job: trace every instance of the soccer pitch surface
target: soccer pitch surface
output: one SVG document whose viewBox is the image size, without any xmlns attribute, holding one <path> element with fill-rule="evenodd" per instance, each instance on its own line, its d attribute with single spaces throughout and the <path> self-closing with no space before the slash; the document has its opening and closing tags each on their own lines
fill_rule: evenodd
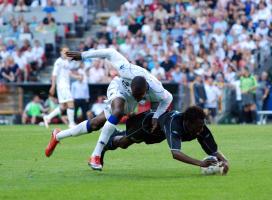
<svg viewBox="0 0 272 200">
<path fill-rule="evenodd" d="M 0 126 L 0 139 L 1 143 L 0 160 L 0 199 L 53 199 L 57 200 L 66 199 L 93 199 L 97 200 L 126 199 L 149 199 L 173 199 L 228 200 L 251 199 L 266 200 L 271 199 L 272 191 L 272 126 L 229 126 L 214 126 L 210 127 L 220 148 L 230 162 L 230 170 L 228 176 L 201 176 L 199 167 L 184 164 L 172 159 L 169 149 L 165 141 L 160 144 L 151 145 L 139 144 L 132 146 L 126 150 L 119 149 L 115 151 L 108 151 L 105 157 L 105 166 L 102 172 L 91 170 L 87 165 L 88 158 L 95 145 L 98 136 L 98 132 L 83 136 L 65 139 L 56 149 L 53 155 L 49 158 L 45 158 L 44 151 L 50 137 L 50 130 L 37 126 Z M 182 148 L 184 152 L 200 160 L 206 156 L 197 141 L 182 143 Z"/>
</svg>

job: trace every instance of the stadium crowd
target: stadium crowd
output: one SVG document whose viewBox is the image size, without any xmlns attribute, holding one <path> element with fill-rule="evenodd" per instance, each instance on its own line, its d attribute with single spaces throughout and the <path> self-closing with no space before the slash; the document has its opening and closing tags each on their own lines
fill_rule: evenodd
<svg viewBox="0 0 272 200">
<path fill-rule="evenodd" d="M 80 43 L 77 50 L 84 51 L 90 49 L 98 49 L 110 47 L 116 49 L 126 56 L 130 61 L 145 68 L 163 82 L 173 82 L 179 84 L 179 109 L 183 111 L 192 103 L 208 110 L 211 122 L 221 122 L 235 118 L 235 122 L 242 123 L 258 122 L 256 111 L 265 109 L 265 102 L 269 97 L 269 92 L 271 84 L 271 51 L 272 29 L 272 0 L 223 0 L 215 1 L 211 0 L 205 1 L 165 1 L 161 3 L 156 0 L 130 0 L 121 5 L 119 10 L 108 19 L 107 23 L 97 34 L 97 38 L 89 37 Z M 108 62 L 101 60 L 84 60 L 88 83 L 94 83 L 109 82 L 117 73 L 113 70 L 108 70 Z M 3 76 L 8 68 L 2 60 L 1 79 L 13 80 L 12 76 Z M 3 53 L 11 48 L 2 43 L 1 48 Z"/>
<path fill-rule="evenodd" d="M 16 1 L 10 0 L 2 0 L 0 3 L 0 76 L 0 82 L 5 82 L 38 81 L 37 72 L 46 65 L 45 63 L 48 52 L 53 50 L 56 47 L 55 42 L 61 40 L 60 35 L 58 32 L 58 26 L 63 26 L 63 24 L 58 24 L 52 14 L 59 11 L 54 7 L 59 6 L 70 6 L 82 4 L 82 1 L 73 0 L 71 1 L 64 0 L 64 1 L 47 0 L 37 1 L 20 0 Z M 38 11 L 45 13 L 41 19 L 38 19 L 38 16 L 34 16 L 30 19 L 25 19 L 23 14 L 19 13 L 31 12 L 38 7 Z M 53 41 L 47 44 L 43 39 L 49 36 L 50 33 L 53 37 Z M 69 31 L 69 26 L 64 23 L 64 34 Z M 39 38 L 38 34 L 44 34 L 44 38 Z M 75 20 L 77 19 L 75 15 Z"/>
<path fill-rule="evenodd" d="M 272 1 L 254 0 L 203 1 L 165 1 L 161 4 L 157 1 L 143 1 L 131 0 L 124 3 L 116 13 L 110 17 L 106 25 L 97 34 L 97 41 L 90 38 L 80 43 L 78 50 L 82 51 L 92 48 L 96 49 L 109 47 L 117 49 L 132 62 L 147 69 L 160 80 L 164 82 L 174 82 L 180 85 L 179 109 L 184 110 L 191 104 L 196 104 L 209 110 L 210 121 L 215 121 L 215 117 L 219 111 L 224 114 L 216 119 L 216 121 L 223 121 L 228 119 L 229 114 L 235 116 L 237 122 L 257 122 L 256 110 L 262 110 L 269 94 L 271 75 L 268 70 L 271 66 L 272 13 Z M 90 70 L 91 77 L 88 82 L 103 82 L 103 77 L 107 76 L 106 67 L 96 63 L 94 68 Z M 232 98 L 237 98 L 233 105 Z"/>
</svg>

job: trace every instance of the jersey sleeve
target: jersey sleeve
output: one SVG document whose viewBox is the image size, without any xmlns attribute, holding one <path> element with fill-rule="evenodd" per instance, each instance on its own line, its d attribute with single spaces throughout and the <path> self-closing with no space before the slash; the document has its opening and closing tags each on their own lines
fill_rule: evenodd
<svg viewBox="0 0 272 200">
<path fill-rule="evenodd" d="M 90 58 L 104 58 L 108 59 L 117 71 L 119 72 L 121 66 L 127 64 L 129 64 L 129 61 L 122 55 L 114 49 L 110 48 L 107 49 L 91 50 L 83 52 L 82 53 L 81 55 L 83 60 Z"/>
<path fill-rule="evenodd" d="M 175 128 L 176 124 L 175 119 L 171 119 L 169 120 L 162 120 L 163 122 L 162 126 L 161 126 L 165 135 L 168 145 L 170 149 L 170 150 L 174 150 L 179 151 L 181 150 L 181 145 L 182 141 L 181 137 L 178 132 Z"/>
<path fill-rule="evenodd" d="M 173 99 L 173 98 L 172 94 L 165 89 L 163 87 L 163 92 L 158 94 L 159 104 L 155 113 L 153 117 L 154 118 L 158 119 L 162 114 L 166 112 L 171 103 Z"/>
<path fill-rule="evenodd" d="M 57 60 L 54 64 L 52 75 L 53 76 L 57 76 L 59 74 L 60 68 L 60 62 Z"/>
<path fill-rule="evenodd" d="M 168 133 L 167 131 L 166 137 L 168 145 L 170 149 L 170 150 L 174 150 L 179 151 L 181 150 L 181 141 L 182 143 L 181 137 L 177 134 L 174 133 L 170 131 Z"/>
<path fill-rule="evenodd" d="M 218 148 L 216 143 L 211 132 L 205 124 L 203 132 L 201 133 L 201 137 L 198 137 L 197 139 L 201 146 L 204 151 L 209 155 L 214 155 L 217 151 Z"/>
</svg>

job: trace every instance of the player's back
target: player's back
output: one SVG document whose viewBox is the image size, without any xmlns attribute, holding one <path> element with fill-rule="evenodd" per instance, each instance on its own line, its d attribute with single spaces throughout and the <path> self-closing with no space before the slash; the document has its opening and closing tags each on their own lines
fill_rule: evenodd
<svg viewBox="0 0 272 200">
<path fill-rule="evenodd" d="M 131 88 L 131 82 L 134 77 L 139 76 L 145 77 L 146 80 L 148 84 L 147 98 L 152 101 L 156 101 L 158 96 L 159 95 L 163 94 L 165 90 L 163 87 L 161 82 L 149 72 L 145 69 L 139 66 L 129 63 L 130 64 L 125 64 L 121 66 L 120 65 L 119 74 L 123 82 L 123 85 L 127 87 L 127 88 Z"/>
</svg>

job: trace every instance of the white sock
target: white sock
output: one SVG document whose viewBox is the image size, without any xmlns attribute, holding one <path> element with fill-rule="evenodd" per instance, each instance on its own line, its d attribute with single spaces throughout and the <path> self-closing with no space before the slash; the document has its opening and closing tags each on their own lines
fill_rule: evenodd
<svg viewBox="0 0 272 200">
<path fill-rule="evenodd" d="M 92 156 L 101 156 L 101 153 L 104 147 L 108 142 L 110 137 L 114 132 L 116 128 L 116 126 L 108 121 L 107 120 L 103 127 L 97 143 L 95 148 L 92 154 Z"/>
<path fill-rule="evenodd" d="M 74 119 L 74 109 L 72 109 L 68 108 L 67 111 L 67 115 L 69 123 L 69 125 L 74 125 L 75 124 Z"/>
<path fill-rule="evenodd" d="M 47 115 L 46 116 L 46 117 L 49 121 L 53 118 L 61 113 L 60 107 L 59 106 L 56 108 L 51 112 Z"/>
<path fill-rule="evenodd" d="M 56 139 L 59 141 L 67 137 L 76 136 L 77 136 L 88 133 L 87 126 L 87 124 L 88 120 L 86 120 L 77 125 L 72 128 L 65 130 L 64 130 L 60 132 L 56 135 Z"/>
</svg>

